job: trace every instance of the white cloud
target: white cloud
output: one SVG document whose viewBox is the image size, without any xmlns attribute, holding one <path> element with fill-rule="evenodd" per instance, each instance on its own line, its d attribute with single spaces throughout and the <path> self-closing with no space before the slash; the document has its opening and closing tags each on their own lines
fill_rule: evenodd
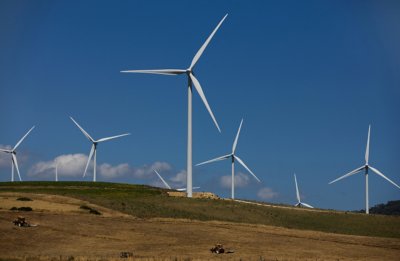
<svg viewBox="0 0 400 261">
<path fill-rule="evenodd" d="M 270 200 L 277 197 L 278 195 L 278 193 L 274 192 L 271 188 L 265 187 L 259 190 L 257 194 L 258 197 L 264 200 Z"/>
<path fill-rule="evenodd" d="M 28 176 L 34 176 L 47 177 L 54 176 L 55 170 L 55 161 L 58 165 L 58 176 L 65 176 L 74 177 L 82 175 L 86 165 L 88 157 L 84 154 L 67 154 L 56 157 L 54 160 L 48 161 L 43 161 L 39 162 L 32 166 L 28 172 Z"/>
<path fill-rule="evenodd" d="M 28 172 L 28 176 L 33 176 L 38 177 L 49 178 L 55 176 L 55 161 L 58 165 L 58 175 L 66 177 L 77 177 L 82 176 L 88 159 L 88 156 L 84 154 L 68 154 L 64 155 L 61 155 L 50 161 L 41 161 L 32 166 Z M 172 168 L 169 163 L 157 161 L 149 165 L 144 165 L 140 167 L 135 167 L 131 166 L 127 163 L 123 163 L 115 166 L 108 163 L 104 163 L 100 165 L 97 165 L 97 171 L 100 176 L 110 179 L 121 177 L 132 177 L 142 179 L 154 178 L 154 174 L 153 170 L 155 169 L 161 172 L 166 171 L 170 171 Z M 93 168 L 93 161 L 91 161 L 88 168 L 87 175 L 91 175 Z"/>
<path fill-rule="evenodd" d="M 156 170 L 159 172 L 167 171 L 171 170 L 171 167 L 169 163 L 165 162 L 161 162 L 157 161 L 158 162 L 155 162 L 150 165 L 145 165 L 141 167 L 137 168 L 133 168 L 132 172 L 131 174 L 136 178 L 145 178 L 153 175 L 154 174 L 154 170 Z"/>
<path fill-rule="evenodd" d="M 169 179 L 174 183 L 174 186 L 181 186 L 186 185 L 187 179 L 187 174 L 186 170 L 182 170 L 179 172 L 174 176 Z"/>
<path fill-rule="evenodd" d="M 125 163 L 117 165 L 118 166 L 113 166 L 107 163 L 102 163 L 98 168 L 98 170 L 101 176 L 111 178 L 120 177 L 126 175 L 130 172 L 131 172 L 131 168 L 130 168 L 129 164 Z"/>
<path fill-rule="evenodd" d="M 234 178 L 235 180 L 235 186 L 236 188 L 240 187 L 244 187 L 248 185 L 250 181 L 250 180 L 249 176 L 241 172 L 237 172 L 239 173 L 236 173 Z M 232 178 L 231 180 L 231 175 L 225 175 L 227 176 L 222 176 L 220 180 L 220 183 L 223 188 L 231 188 L 231 184 Z"/>
</svg>

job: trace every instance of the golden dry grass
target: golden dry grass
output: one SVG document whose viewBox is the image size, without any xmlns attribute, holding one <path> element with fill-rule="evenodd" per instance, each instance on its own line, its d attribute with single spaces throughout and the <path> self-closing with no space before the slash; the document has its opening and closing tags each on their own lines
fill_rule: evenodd
<svg viewBox="0 0 400 261">
<path fill-rule="evenodd" d="M 266 260 L 400 260 L 400 240 L 391 238 L 356 236 L 301 230 L 254 224 L 244 224 L 216 221 L 198 221 L 161 218 L 141 219 L 91 204 L 90 206 L 106 214 L 101 216 L 92 215 L 79 209 L 80 205 L 90 203 L 80 200 L 66 197 L 23 193 L 0 193 L 0 259 L 15 258 L 21 260 L 67 260 L 72 256 L 77 260 L 118 260 L 120 251 L 133 251 L 136 260 L 260 260 L 260 256 Z M 33 207 L 33 212 L 21 213 L 32 223 L 38 224 L 38 227 L 24 228 L 15 227 L 11 222 L 19 213 L 8 211 L 6 207 L 17 204 Z M 234 249 L 236 253 L 219 255 L 211 254 L 209 250 L 215 243 L 222 243 L 226 248 Z M 32 197 L 33 201 L 17 201 L 16 196 Z"/>
</svg>

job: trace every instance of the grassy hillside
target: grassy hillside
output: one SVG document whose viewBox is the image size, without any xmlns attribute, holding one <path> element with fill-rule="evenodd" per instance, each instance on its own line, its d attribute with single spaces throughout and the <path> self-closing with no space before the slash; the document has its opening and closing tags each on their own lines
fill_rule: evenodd
<svg viewBox="0 0 400 261">
<path fill-rule="evenodd" d="M 148 218 L 159 217 L 192 219 L 206 221 L 213 220 L 261 224 L 291 228 L 357 235 L 400 238 L 400 217 L 396 216 L 370 215 L 332 211 L 303 211 L 289 208 L 269 207 L 246 204 L 225 200 L 193 199 L 169 197 L 166 192 L 167 190 L 141 185 L 134 185 L 98 182 L 99 183 L 85 182 L 2 182 L 0 186 L 0 192 L 18 192 L 41 193 L 63 195 L 85 200 L 95 204 L 114 209 L 141 218 Z"/>
</svg>

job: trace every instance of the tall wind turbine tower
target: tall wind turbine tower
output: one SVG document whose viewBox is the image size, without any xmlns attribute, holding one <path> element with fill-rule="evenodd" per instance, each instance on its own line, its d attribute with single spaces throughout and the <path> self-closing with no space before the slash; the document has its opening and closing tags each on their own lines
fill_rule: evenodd
<svg viewBox="0 0 400 261">
<path fill-rule="evenodd" d="M 171 75 L 175 75 L 186 74 L 188 81 L 188 112 L 187 145 L 187 196 L 192 197 L 192 134 L 192 87 L 194 87 L 198 93 L 209 113 L 217 128 L 221 133 L 220 128 L 208 103 L 205 95 L 199 82 L 195 76 L 194 72 L 194 68 L 202 54 L 217 31 L 223 22 L 226 18 L 228 14 L 226 14 L 205 42 L 198 51 L 192 60 L 192 61 L 188 69 L 166 69 L 144 70 L 126 70 L 120 72 L 127 73 L 145 73 L 150 74 Z"/>
<path fill-rule="evenodd" d="M 58 163 L 59 162 L 55 161 L 55 181 L 58 182 Z"/>
<path fill-rule="evenodd" d="M 369 170 L 371 170 L 375 173 L 388 181 L 398 188 L 400 189 L 400 186 L 385 176 L 385 175 L 375 168 L 369 165 L 369 153 L 370 135 L 371 125 L 369 125 L 368 135 L 366 148 L 365 157 L 365 165 L 358 168 L 334 180 L 329 183 L 330 184 L 340 180 L 358 173 L 364 170 L 365 176 L 365 188 L 366 206 L 365 213 L 369 215 L 369 200 L 368 181 L 368 176 Z"/>
</svg>

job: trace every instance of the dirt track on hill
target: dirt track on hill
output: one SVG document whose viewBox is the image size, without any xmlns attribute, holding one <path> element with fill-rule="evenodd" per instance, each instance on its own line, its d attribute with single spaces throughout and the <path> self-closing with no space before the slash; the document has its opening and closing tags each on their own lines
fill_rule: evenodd
<svg viewBox="0 0 400 261">
<path fill-rule="evenodd" d="M 224 222 L 208 222 L 168 219 L 139 219 L 111 210 L 103 208 L 75 199 L 57 196 L 31 194 L 23 194 L 35 200 L 31 201 L 16 201 L 16 197 L 22 194 L 0 194 L 0 257 L 5 258 L 35 256 L 48 257 L 48 261 L 55 257 L 66 256 L 112 259 L 117 259 L 121 251 L 131 251 L 138 257 L 156 257 L 161 259 L 152 259 L 158 260 L 190 257 L 194 260 L 260 260 L 260 255 L 267 260 L 399 260 L 400 254 L 400 239 L 342 235 L 319 232 L 297 230 L 261 225 L 239 224 Z M 25 228 L 15 227 L 11 222 L 17 215 L 23 215 L 32 223 L 39 225 L 36 227 Z M 212 255 L 209 250 L 215 243 L 221 243 L 226 247 L 235 250 L 234 254 Z M 79 209 L 79 205 L 89 205 L 105 214 L 100 216 L 94 215 Z M 34 211 L 19 213 L 8 210 L 10 205 L 21 206 L 31 206 Z"/>
</svg>

